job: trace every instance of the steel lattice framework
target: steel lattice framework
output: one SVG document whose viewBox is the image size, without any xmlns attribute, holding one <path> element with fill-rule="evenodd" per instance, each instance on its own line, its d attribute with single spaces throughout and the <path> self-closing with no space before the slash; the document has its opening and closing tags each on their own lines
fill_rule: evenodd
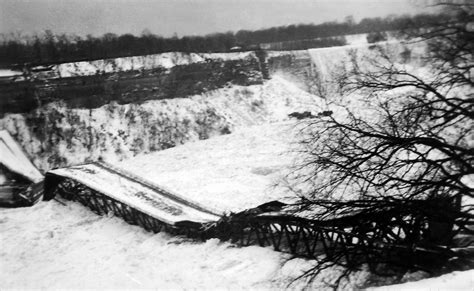
<svg viewBox="0 0 474 291">
<path fill-rule="evenodd" d="M 221 217 L 218 221 L 205 223 L 201 222 L 183 221 L 172 223 L 158 219 L 134 207 L 95 190 L 73 179 L 52 174 L 47 174 L 45 184 L 45 195 L 50 198 L 58 195 L 66 199 L 78 202 L 86 206 L 99 215 L 112 214 L 133 225 L 138 225 L 151 232 L 165 231 L 172 234 L 183 235 L 198 239 L 218 238 L 242 246 L 258 245 L 264 247 L 273 247 L 274 250 L 312 259 L 325 255 L 326 259 L 343 262 L 347 265 L 356 265 L 364 262 L 375 268 L 377 264 L 389 262 L 393 264 L 417 266 L 427 270 L 456 256 L 449 244 L 460 224 L 459 220 L 441 221 L 430 216 L 429 212 L 422 211 L 427 201 L 412 201 L 412 204 L 347 215 L 338 216 L 323 220 L 317 220 L 301 217 L 294 213 L 281 211 L 264 211 L 256 209 Z M 444 242 L 434 240 L 431 235 L 435 225 L 445 228 Z M 468 216 L 461 221 L 462 226 L 474 225 L 472 216 Z"/>
</svg>

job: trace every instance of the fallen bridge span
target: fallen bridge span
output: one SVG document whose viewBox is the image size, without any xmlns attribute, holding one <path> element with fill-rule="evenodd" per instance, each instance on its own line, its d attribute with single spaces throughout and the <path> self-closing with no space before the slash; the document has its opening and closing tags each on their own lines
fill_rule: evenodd
<svg viewBox="0 0 474 291">
<path fill-rule="evenodd" d="M 59 195 L 66 199 L 80 202 L 100 215 L 110 213 L 120 217 L 129 223 L 141 226 L 150 231 L 157 232 L 164 230 L 174 233 L 184 233 L 189 234 L 195 232 L 205 224 L 219 220 L 221 216 L 218 212 L 183 198 L 170 191 L 125 171 L 104 163 L 92 163 L 53 170 L 46 173 L 44 200 L 50 200 Z"/>
<path fill-rule="evenodd" d="M 384 207 L 370 207 L 380 202 L 375 201 L 365 201 L 366 206 L 357 208 L 352 207 L 350 212 L 336 209 L 316 219 L 313 217 L 317 209 L 313 209 L 308 216 L 289 205 L 276 201 L 269 202 L 242 212 L 225 215 L 186 198 L 126 171 L 104 163 L 93 163 L 53 170 L 46 174 L 44 200 L 50 200 L 59 195 L 69 200 L 78 201 L 100 215 L 111 213 L 122 218 L 130 224 L 139 225 L 149 231 L 157 232 L 164 231 L 174 234 L 181 234 L 200 239 L 217 238 L 223 240 L 229 240 L 241 246 L 257 245 L 272 247 L 276 250 L 316 260 L 323 253 L 327 260 L 353 265 L 359 265 L 366 262 L 375 270 L 378 264 L 388 262 L 401 266 L 417 265 L 424 270 L 434 270 L 433 266 L 443 266 L 447 261 L 465 259 L 450 246 L 455 235 L 466 232 L 473 223 L 472 215 L 464 215 L 456 209 L 451 210 L 447 201 L 412 200 L 407 203 L 388 202 Z M 442 209 L 449 212 L 445 215 L 439 215 Z"/>
</svg>

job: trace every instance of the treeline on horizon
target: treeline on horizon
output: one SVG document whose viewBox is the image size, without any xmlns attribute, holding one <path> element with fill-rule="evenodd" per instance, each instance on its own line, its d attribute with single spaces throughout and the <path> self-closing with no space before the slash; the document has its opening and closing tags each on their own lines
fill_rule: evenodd
<svg viewBox="0 0 474 291">
<path fill-rule="evenodd" d="M 365 18 L 356 23 L 350 15 L 342 22 L 328 22 L 320 24 L 302 24 L 268 28 L 253 31 L 245 30 L 233 32 L 208 34 L 204 36 L 184 36 L 180 38 L 176 36 L 165 38 L 145 31 L 139 36 L 128 34 L 119 35 L 107 33 L 99 37 L 94 37 L 90 35 L 83 37 L 67 34 L 56 34 L 48 30 L 39 35 L 29 36 L 23 36 L 19 34 L 1 35 L 0 44 L 0 65 L 6 66 L 19 65 L 27 63 L 35 65 L 88 60 L 102 59 L 177 51 L 184 52 L 227 52 L 237 46 L 245 50 L 253 50 L 258 49 L 260 44 L 265 43 L 283 42 L 321 38 L 313 42 L 315 47 L 322 47 L 344 45 L 344 39 L 339 37 L 337 42 L 334 37 L 350 34 L 366 33 L 380 31 L 396 31 L 433 26 L 443 18 L 449 17 L 443 14 L 420 14 L 413 16 L 392 16 L 384 18 Z"/>
</svg>

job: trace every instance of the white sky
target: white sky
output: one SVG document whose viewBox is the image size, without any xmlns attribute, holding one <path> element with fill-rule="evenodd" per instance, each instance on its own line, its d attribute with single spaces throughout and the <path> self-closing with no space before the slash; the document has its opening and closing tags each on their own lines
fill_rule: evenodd
<svg viewBox="0 0 474 291">
<path fill-rule="evenodd" d="M 290 24 L 307 23 L 318 23 L 335 20 L 342 20 L 349 15 L 353 15 L 356 20 L 367 17 L 385 16 L 391 14 L 411 14 L 429 11 L 425 6 L 428 0 L 165 0 L 0 0 L 0 33 L 20 32 L 29 34 L 49 29 L 56 33 L 75 33 L 83 36 L 88 34 L 99 35 L 108 32 L 120 34 L 127 33 L 140 34 L 145 28 L 158 35 L 169 36 L 176 32 L 179 36 L 188 35 L 197 35 L 215 32 L 236 31 L 240 29 L 256 29 Z"/>
</svg>

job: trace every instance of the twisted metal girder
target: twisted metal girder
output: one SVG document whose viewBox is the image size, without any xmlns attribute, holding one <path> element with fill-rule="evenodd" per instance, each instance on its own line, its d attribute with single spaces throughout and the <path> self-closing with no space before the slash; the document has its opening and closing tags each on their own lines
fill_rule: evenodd
<svg viewBox="0 0 474 291">
<path fill-rule="evenodd" d="M 346 264 L 352 265 L 362 262 L 366 262 L 372 267 L 379 263 L 392 262 L 403 264 L 403 260 L 408 260 L 411 264 L 426 263 L 438 260 L 446 260 L 451 254 L 449 248 L 425 245 L 424 240 L 430 230 L 430 218 L 417 213 L 411 214 L 405 211 L 383 211 L 373 216 L 360 216 L 356 219 L 336 219 L 332 221 L 317 221 L 294 216 L 271 216 L 264 213 L 247 215 L 235 214 L 216 223 L 205 225 L 198 225 L 190 223 L 183 223 L 172 225 L 165 223 L 130 206 L 92 189 L 72 179 L 58 177 L 52 185 L 45 185 L 52 196 L 59 195 L 69 200 L 76 201 L 86 206 L 99 215 L 103 215 L 111 213 L 122 218 L 127 222 L 133 225 L 139 225 L 148 231 L 157 232 L 164 231 L 174 234 L 181 234 L 200 239 L 217 238 L 224 240 L 228 240 L 241 246 L 258 245 L 264 247 L 273 247 L 274 250 L 312 259 L 317 259 L 321 255 L 325 255 L 325 259 L 342 261 Z"/>
</svg>

